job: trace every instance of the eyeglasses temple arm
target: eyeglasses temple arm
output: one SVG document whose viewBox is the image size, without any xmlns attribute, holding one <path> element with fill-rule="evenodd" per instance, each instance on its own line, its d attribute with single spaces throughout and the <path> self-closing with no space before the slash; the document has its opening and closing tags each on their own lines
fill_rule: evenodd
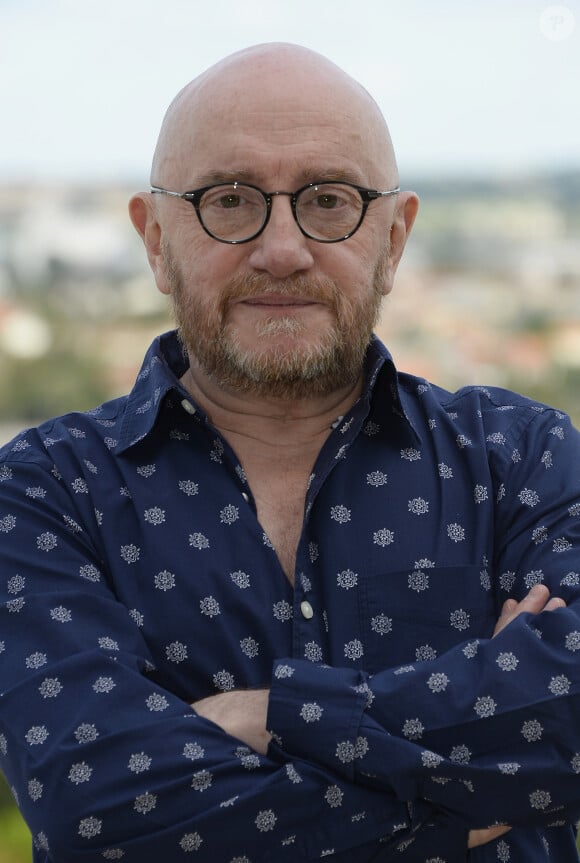
<svg viewBox="0 0 580 863">
<path fill-rule="evenodd" d="M 396 187 L 396 188 L 381 192 L 377 192 L 377 197 L 380 197 L 391 196 L 400 192 L 400 186 Z"/>
<path fill-rule="evenodd" d="M 164 189 L 160 187 L 150 186 L 150 193 L 153 194 L 158 193 L 176 197 L 180 198 L 184 197 L 182 193 L 177 192 Z"/>
</svg>

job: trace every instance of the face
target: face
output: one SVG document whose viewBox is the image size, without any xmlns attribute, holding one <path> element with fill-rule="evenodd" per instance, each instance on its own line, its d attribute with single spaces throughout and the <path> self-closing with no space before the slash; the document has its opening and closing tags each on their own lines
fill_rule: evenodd
<svg viewBox="0 0 580 863">
<path fill-rule="evenodd" d="M 274 197 L 269 224 L 260 236 L 242 245 L 224 245 L 205 234 L 190 203 L 158 195 L 155 204 L 159 239 L 154 268 L 160 290 L 172 294 L 177 322 L 192 364 L 221 386 L 241 392 L 284 398 L 327 394 L 348 385 L 360 377 L 365 351 L 377 320 L 382 296 L 389 291 L 400 250 L 392 251 L 390 241 L 397 199 L 385 198 L 371 203 L 359 231 L 346 241 L 326 245 L 304 237 L 294 221 L 288 197 Z M 176 112 L 165 136 L 172 146 L 160 145 L 153 176 L 154 184 L 181 191 L 231 179 L 252 183 L 268 191 L 291 191 L 318 179 L 345 179 L 366 187 L 387 189 L 394 179 L 382 138 L 385 126 L 373 116 L 370 102 L 345 75 L 337 84 L 335 67 L 309 68 L 307 61 L 296 64 L 292 74 L 272 56 L 262 56 L 202 80 Z"/>
</svg>

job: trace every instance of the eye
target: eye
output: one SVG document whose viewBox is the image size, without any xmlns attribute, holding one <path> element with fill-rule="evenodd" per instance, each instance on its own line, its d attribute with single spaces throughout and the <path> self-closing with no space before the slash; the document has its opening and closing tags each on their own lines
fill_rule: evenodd
<svg viewBox="0 0 580 863">
<path fill-rule="evenodd" d="M 351 188 L 346 185 L 334 184 L 316 184 L 305 189 L 301 194 L 299 199 L 301 207 L 310 209 L 313 212 L 331 212 L 358 209 L 360 205 L 357 194 Z"/>
<path fill-rule="evenodd" d="M 263 201 L 260 192 L 251 187 L 240 184 L 226 184 L 212 187 L 205 192 L 201 200 L 201 206 L 204 211 L 211 209 L 218 212 L 234 212 L 263 206 Z"/>
<path fill-rule="evenodd" d="M 334 209 L 340 204 L 339 197 L 335 194 L 326 193 L 318 195 L 315 199 L 317 206 L 323 209 L 328 209 L 326 210 Z"/>
<path fill-rule="evenodd" d="M 223 195 L 218 198 L 213 204 L 224 209 L 234 209 L 239 207 L 242 203 L 242 199 L 240 195 L 232 194 L 226 194 L 228 195 Z"/>
</svg>

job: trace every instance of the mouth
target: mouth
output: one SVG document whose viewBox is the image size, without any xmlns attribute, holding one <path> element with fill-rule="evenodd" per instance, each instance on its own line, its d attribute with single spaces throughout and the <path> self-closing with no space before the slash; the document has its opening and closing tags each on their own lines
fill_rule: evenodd
<svg viewBox="0 0 580 863">
<path fill-rule="evenodd" d="M 270 310 L 279 309 L 298 309 L 318 304 L 318 302 L 306 297 L 295 297 L 283 295 L 275 295 L 270 294 L 258 296 L 247 297 L 239 302 L 243 305 L 248 305 L 254 307 L 263 307 Z"/>
</svg>

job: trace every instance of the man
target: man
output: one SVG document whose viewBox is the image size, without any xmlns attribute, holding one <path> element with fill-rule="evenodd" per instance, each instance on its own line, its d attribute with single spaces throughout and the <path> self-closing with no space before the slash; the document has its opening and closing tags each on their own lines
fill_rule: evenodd
<svg viewBox="0 0 580 863">
<path fill-rule="evenodd" d="M 167 112 L 153 162 L 151 191 L 132 198 L 130 216 L 143 239 L 158 288 L 172 297 L 181 340 L 171 333 L 153 343 L 132 394 L 85 415 L 71 414 L 24 433 L 4 449 L 0 466 L 0 634 L 0 761 L 33 833 L 36 861 L 301 861 L 327 856 L 339 861 L 577 861 L 573 824 L 580 807 L 580 440 L 565 416 L 511 393 L 473 388 L 452 394 L 396 371 L 387 351 L 372 335 L 383 295 L 388 294 L 418 207 L 414 193 L 400 191 L 393 149 L 383 118 L 368 93 L 327 60 L 297 46 L 266 44 L 221 61 L 182 91 Z"/>
</svg>

